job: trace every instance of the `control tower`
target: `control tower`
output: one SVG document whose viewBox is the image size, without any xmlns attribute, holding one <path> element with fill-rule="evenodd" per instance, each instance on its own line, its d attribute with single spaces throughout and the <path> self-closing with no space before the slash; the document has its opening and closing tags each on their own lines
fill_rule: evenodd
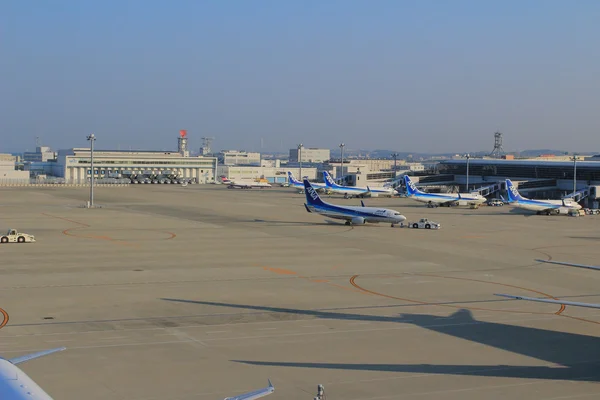
<svg viewBox="0 0 600 400">
<path fill-rule="evenodd" d="M 180 130 L 180 136 L 178 139 L 178 152 L 184 157 L 189 157 L 189 152 L 187 148 L 187 130 Z"/>
</svg>

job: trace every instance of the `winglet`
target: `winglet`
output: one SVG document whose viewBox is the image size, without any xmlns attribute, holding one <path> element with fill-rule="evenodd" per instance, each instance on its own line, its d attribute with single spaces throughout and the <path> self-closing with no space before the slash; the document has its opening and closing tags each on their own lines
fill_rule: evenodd
<svg viewBox="0 0 600 400">
<path fill-rule="evenodd" d="M 42 351 L 23 356 L 10 359 L 7 360 L 14 365 L 15 365 L 28 361 L 41 357 L 48 355 L 65 350 L 66 350 L 66 347 L 59 347 L 61 348 L 56 348 Z"/>
<path fill-rule="evenodd" d="M 269 388 L 273 388 L 274 390 L 274 387 L 271 382 L 269 378 L 268 380 L 268 386 Z"/>
<path fill-rule="evenodd" d="M 365 205 L 363 201 L 361 199 L 361 203 L 362 207 L 365 207 Z"/>
</svg>

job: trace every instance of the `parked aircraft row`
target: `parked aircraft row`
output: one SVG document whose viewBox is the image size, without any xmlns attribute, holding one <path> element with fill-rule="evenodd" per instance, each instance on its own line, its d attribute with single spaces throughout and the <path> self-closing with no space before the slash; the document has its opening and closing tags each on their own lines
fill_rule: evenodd
<svg viewBox="0 0 600 400">
<path fill-rule="evenodd" d="M 532 200 L 521 195 L 510 179 L 505 179 L 508 196 L 507 203 L 515 207 L 531 211 L 535 211 L 539 214 L 566 214 L 573 209 L 582 209 L 580 205 L 572 199 L 554 200 Z M 426 193 L 417 188 L 409 176 L 405 174 L 404 179 L 408 198 L 424 203 L 430 206 L 451 206 L 463 203 L 467 205 L 480 205 L 488 201 L 485 197 L 478 193 Z M 391 187 L 372 187 L 346 186 L 337 184 L 327 172 L 323 172 L 324 183 L 309 182 L 313 189 L 320 193 L 335 194 L 342 194 L 345 198 L 352 197 L 377 197 L 382 196 L 391 197 L 399 193 Z M 229 188 L 238 188 L 247 189 L 272 187 L 268 182 L 248 180 L 234 180 L 222 179 Z M 291 171 L 288 171 L 289 186 L 303 193 L 305 189 L 303 182 L 297 180 Z"/>
<path fill-rule="evenodd" d="M 0 400 L 52 400 L 49 394 L 42 389 L 39 385 L 17 366 L 18 364 L 61 351 L 65 350 L 65 347 L 60 347 L 31 354 L 11 359 L 5 359 L 0 356 Z M 242 394 L 237 396 L 224 398 L 226 400 L 252 400 L 264 397 L 274 392 L 274 387 L 269 379 L 267 387 L 254 391 Z"/>
<path fill-rule="evenodd" d="M 331 177 L 328 172 L 324 171 L 323 174 L 325 184 L 310 182 L 310 183 L 315 190 L 331 194 L 341 194 L 345 197 L 377 197 L 382 196 L 387 197 L 391 197 L 398 193 L 394 188 L 378 187 L 370 187 L 346 186 L 337 184 Z M 304 186 L 302 182 L 298 181 L 292 173 L 293 172 L 288 171 L 288 179 L 290 183 L 290 187 L 296 188 L 302 192 L 304 191 Z"/>
</svg>

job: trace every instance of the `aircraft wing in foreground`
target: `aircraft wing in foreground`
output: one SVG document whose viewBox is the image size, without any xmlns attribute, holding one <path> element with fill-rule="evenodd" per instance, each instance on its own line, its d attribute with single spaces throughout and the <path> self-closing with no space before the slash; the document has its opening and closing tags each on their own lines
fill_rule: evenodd
<svg viewBox="0 0 600 400">
<path fill-rule="evenodd" d="M 246 393 L 238 396 L 230 397 L 225 398 L 224 400 L 252 400 L 264 397 L 268 395 L 273 393 L 275 389 L 270 380 L 268 380 L 268 386 L 262 389 Z"/>
<path fill-rule="evenodd" d="M 0 358 L 0 400 L 53 400 L 53 398 L 48 394 L 24 372 L 16 365 L 64 350 L 64 347 L 52 349 L 38 352 L 15 358 L 9 359 Z M 252 400 L 261 398 L 274 392 L 274 387 L 269 379 L 267 387 L 257 390 L 232 397 L 228 397 L 224 400 Z"/>
<path fill-rule="evenodd" d="M 53 400 L 50 396 L 26 374 L 21 369 L 17 367 L 18 364 L 61 351 L 65 350 L 64 347 L 47 350 L 11 359 L 5 359 L 0 357 L 0 400 Z"/>
<path fill-rule="evenodd" d="M 578 307 L 595 308 L 600 308 L 600 304 L 592 303 L 575 302 L 562 300 L 558 299 L 540 298 L 529 297 L 525 296 L 519 296 L 504 294 L 494 294 L 497 296 L 504 297 L 517 300 L 521 300 L 554 304 L 566 305 Z M 545 263 L 561 265 L 587 269 L 600 270 L 600 266 L 593 266 L 578 264 L 555 261 L 540 260 L 536 260 L 536 261 Z"/>
</svg>

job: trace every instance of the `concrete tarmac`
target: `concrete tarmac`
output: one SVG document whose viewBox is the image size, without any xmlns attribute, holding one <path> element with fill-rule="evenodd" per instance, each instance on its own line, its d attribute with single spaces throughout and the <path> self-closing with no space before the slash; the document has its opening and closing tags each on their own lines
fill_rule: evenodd
<svg viewBox="0 0 600 400">
<path fill-rule="evenodd" d="M 0 229 L 14 228 L 35 235 L 38 243 L 0 245 L 0 306 L 11 318 L 0 332 L 0 355 L 7 358 L 64 345 L 68 350 L 21 365 L 24 370 L 57 400 L 101 400 L 217 399 L 264 387 L 269 377 L 277 389 L 270 399 L 304 400 L 314 398 L 317 384 L 324 384 L 329 400 L 430 399 L 590 399 L 598 396 L 600 373 L 600 310 L 515 301 L 493 296 L 502 293 L 600 303 L 600 272 L 539 263 L 536 258 L 600 265 L 600 217 L 536 216 L 505 207 L 430 209 L 409 199 L 365 199 L 366 204 L 397 209 L 411 221 L 427 217 L 442 224 L 441 230 L 417 230 L 379 225 L 348 226 L 305 211 L 304 198 L 292 189 L 230 190 L 218 185 L 137 185 L 129 187 L 96 189 L 96 202 L 103 208 L 83 209 L 89 191 L 84 188 L 0 188 Z M 325 199 L 338 204 L 359 205 L 359 200 L 334 197 Z"/>
</svg>

